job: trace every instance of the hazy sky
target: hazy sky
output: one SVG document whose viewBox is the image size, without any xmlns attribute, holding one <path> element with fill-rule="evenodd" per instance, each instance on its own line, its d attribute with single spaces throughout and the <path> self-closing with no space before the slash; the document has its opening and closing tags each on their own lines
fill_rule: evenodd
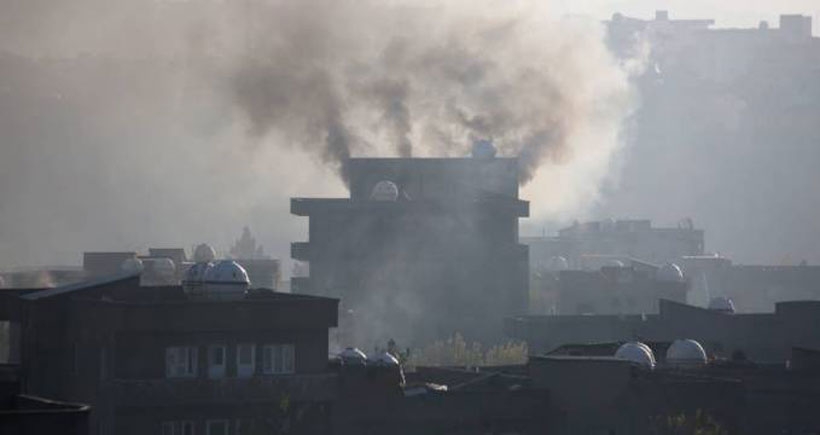
<svg viewBox="0 0 820 435">
<path fill-rule="evenodd" d="M 305 240 L 306 219 L 289 215 L 290 196 L 343 196 L 345 189 L 332 170 L 321 166 L 315 157 L 289 149 L 272 149 L 245 137 L 238 112 L 224 95 L 226 81 L 213 79 L 225 73 L 222 65 L 199 65 L 191 61 L 162 64 L 143 54 L 183 47 L 194 52 L 214 50 L 202 36 L 222 32 L 241 40 L 249 36 L 240 25 L 228 19 L 212 0 L 199 0 L 204 7 L 165 10 L 166 15 L 144 13 L 145 5 L 158 3 L 151 0 L 77 0 L 69 3 L 46 0 L 0 0 L 0 49 L 35 56 L 45 53 L 58 57 L 98 51 L 120 53 L 130 61 L 101 69 L 103 61 L 88 57 L 83 62 L 55 64 L 46 69 L 8 59 L 0 68 L 0 169 L 0 266 L 80 262 L 82 250 L 129 249 L 145 250 L 148 246 L 185 246 L 207 240 L 225 249 L 246 224 L 274 255 L 287 260 L 289 241 Z M 715 18 L 717 27 L 756 27 L 761 19 L 776 25 L 780 13 L 803 13 L 814 17 L 814 34 L 819 34 L 820 0 L 748 1 L 614 1 L 566 0 L 546 3 L 555 15 L 584 15 L 604 20 L 616 12 L 649 20 L 659 8 L 668 10 L 671 18 Z M 549 183 L 532 182 L 523 194 L 534 210 L 561 203 L 553 196 L 539 194 L 533 186 L 577 192 L 566 188 L 584 173 L 558 164 L 549 175 Z M 568 43 L 570 65 L 584 66 L 594 52 Z M 596 196 L 597 184 L 591 182 L 586 197 Z M 662 219 L 665 215 L 633 215 L 627 210 L 624 215 Z M 585 86 L 598 99 L 600 86 Z M 659 225 L 672 225 L 681 213 Z M 592 159 L 592 168 L 608 159 Z M 593 78 L 583 83 L 611 83 Z M 530 226 L 540 228 L 540 222 L 530 219 Z M 277 35 L 264 26 L 261 33 Z M 580 219 L 602 217 L 577 214 Z M 516 2 L 496 0 L 499 6 Z M 583 53 L 586 57 L 572 58 L 572 53 Z M 231 37 L 220 42 L 231 47 Z"/>
<path fill-rule="evenodd" d="M 636 0 L 614 1 L 579 0 L 563 0 L 555 2 L 556 7 L 565 13 L 574 14 L 588 14 L 603 19 L 609 18 L 615 12 L 620 12 L 628 16 L 647 19 L 653 17 L 655 10 L 668 10 L 672 19 L 701 18 L 716 19 L 716 27 L 755 27 L 762 20 L 767 20 L 771 25 L 776 25 L 780 14 L 798 13 L 813 16 L 813 34 L 819 35 L 817 22 L 820 17 L 820 0 L 731 0 L 727 1 L 687 0 Z"/>
</svg>

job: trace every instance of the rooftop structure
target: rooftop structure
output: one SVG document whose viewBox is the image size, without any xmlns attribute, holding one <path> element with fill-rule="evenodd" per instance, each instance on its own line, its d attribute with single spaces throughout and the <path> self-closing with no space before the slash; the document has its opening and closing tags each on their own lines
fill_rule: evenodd
<svg viewBox="0 0 820 435">
<path fill-rule="evenodd" d="M 679 339 L 694 339 L 701 345 L 708 356 L 729 359 L 735 354 L 742 354 L 751 360 L 767 363 L 783 363 L 789 358 L 793 347 L 820 349 L 820 331 L 817 327 L 817 320 L 820 316 L 820 301 L 795 301 L 778 303 L 774 313 L 734 314 L 692 306 L 661 299 L 658 314 L 630 315 L 576 315 L 520 316 L 507 319 L 505 329 L 509 337 L 526 341 L 532 353 L 545 352 L 568 343 L 592 343 L 640 340 L 647 342 L 672 342 Z"/>
</svg>

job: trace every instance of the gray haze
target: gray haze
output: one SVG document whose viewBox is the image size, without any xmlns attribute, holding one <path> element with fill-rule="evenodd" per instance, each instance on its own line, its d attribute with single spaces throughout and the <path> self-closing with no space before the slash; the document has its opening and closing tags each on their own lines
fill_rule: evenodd
<svg viewBox="0 0 820 435">
<path fill-rule="evenodd" d="M 491 138 L 504 155 L 524 154 L 525 182 L 538 174 L 538 167 L 571 167 L 577 181 L 561 186 L 562 196 L 579 198 L 559 207 L 587 206 L 619 145 L 618 132 L 632 101 L 626 74 L 604 47 L 601 26 L 591 21 L 564 22 L 540 7 L 491 2 L 432 2 L 384 5 L 380 2 L 165 2 L 131 1 L 114 3 L 94 0 L 67 3 L 8 1 L 3 2 L 2 79 L 2 174 L 0 263 L 8 266 L 79 261 L 81 251 L 143 249 L 152 246 L 186 246 L 205 240 L 225 248 L 247 223 L 275 256 L 287 258 L 287 242 L 300 239 L 304 224 L 288 215 L 289 196 L 339 195 L 344 186 L 333 174 L 348 156 L 465 156 L 474 139 Z M 557 192 L 551 182 L 543 184 L 544 192 Z"/>
<path fill-rule="evenodd" d="M 604 30 L 593 20 L 559 18 L 565 12 L 608 17 L 612 12 L 651 8 L 641 2 L 615 2 L 603 12 L 600 5 L 581 3 L 526 7 L 517 2 L 418 2 L 411 7 L 399 2 L 322 2 L 102 1 L 0 0 L 0 266 L 79 262 L 81 250 L 145 249 L 149 246 L 186 246 L 205 240 L 225 249 L 247 224 L 273 255 L 287 259 L 289 241 L 304 239 L 304 222 L 288 215 L 290 196 L 344 196 L 344 186 L 335 175 L 344 156 L 465 156 L 473 139 L 492 138 L 504 155 L 524 154 L 525 176 L 522 197 L 531 201 L 530 233 L 585 217 L 648 217 L 668 225 L 687 215 L 707 231 L 707 249 L 724 252 L 743 262 L 820 261 L 815 242 L 820 230 L 817 218 L 816 129 L 791 129 L 780 104 L 782 92 L 805 96 L 809 107 L 799 118 L 811 120 L 818 100 L 813 69 L 796 69 L 776 82 L 777 88 L 754 85 L 755 72 L 711 98 L 709 83 L 669 77 L 660 91 L 629 83 L 630 74 L 641 73 L 649 48 L 628 59 L 616 59 L 606 50 Z M 774 6 L 749 5 L 746 21 L 775 17 Z M 741 115 L 724 127 L 703 106 Z M 686 18 L 713 17 L 707 9 L 701 16 L 688 8 Z M 736 14 L 739 1 L 716 11 Z M 797 2 L 784 12 L 800 12 Z"/>
</svg>

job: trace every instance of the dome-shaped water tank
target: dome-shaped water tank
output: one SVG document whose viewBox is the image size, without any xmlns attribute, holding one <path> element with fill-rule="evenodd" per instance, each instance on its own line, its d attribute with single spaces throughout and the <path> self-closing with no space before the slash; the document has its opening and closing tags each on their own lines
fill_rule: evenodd
<svg viewBox="0 0 820 435">
<path fill-rule="evenodd" d="M 351 347 L 346 347 L 339 355 L 339 357 L 345 365 L 366 365 L 367 359 L 367 355 L 363 352 L 357 348 Z"/>
<path fill-rule="evenodd" d="M 383 180 L 376 183 L 372 189 L 370 199 L 378 201 L 396 201 L 399 196 L 399 191 L 398 187 L 394 182 L 387 180 Z"/>
<path fill-rule="evenodd" d="M 209 245 L 205 243 L 202 243 L 195 248 L 194 253 L 194 262 L 199 263 L 206 263 L 213 262 L 216 257 L 216 253 L 214 249 Z"/>
<path fill-rule="evenodd" d="M 214 265 L 206 270 L 203 276 L 203 292 L 206 297 L 210 299 L 219 299 L 223 300 L 244 298 L 246 292 L 250 286 L 250 281 L 247 273 L 244 268 L 233 260 L 222 260 L 212 264 Z"/>
<path fill-rule="evenodd" d="M 666 364 L 672 366 L 682 368 L 690 368 L 701 367 L 707 364 L 707 356 L 705 351 L 699 342 L 691 339 L 680 339 L 674 341 L 667 350 L 666 355 Z"/>
<path fill-rule="evenodd" d="M 124 260 L 120 265 L 120 270 L 124 273 L 132 274 L 141 273 L 144 268 L 144 264 L 139 258 L 133 257 Z"/>
<path fill-rule="evenodd" d="M 640 365 L 646 368 L 653 369 L 656 363 L 654 355 L 651 349 L 643 343 L 637 342 L 628 342 L 620 346 L 617 350 L 614 356 L 620 359 L 624 359 Z"/>
<path fill-rule="evenodd" d="M 399 361 L 393 355 L 385 351 L 372 356 L 370 362 L 374 365 L 378 366 L 393 367 L 399 366 Z"/>
<path fill-rule="evenodd" d="M 547 265 L 547 269 L 552 272 L 558 272 L 570 269 L 569 268 L 569 264 L 566 258 L 562 256 L 554 256 L 550 258 L 550 259 Z"/>
<path fill-rule="evenodd" d="M 656 271 L 656 280 L 664 282 L 684 282 L 684 276 L 679 266 L 673 263 L 666 263 Z"/>
<path fill-rule="evenodd" d="M 611 259 L 607 261 L 605 266 L 607 267 L 614 268 L 624 268 L 625 264 L 621 261 L 616 259 Z"/>
<path fill-rule="evenodd" d="M 735 313 L 735 308 L 732 299 L 727 297 L 712 297 L 709 303 L 708 309 L 711 310 L 731 314 Z"/>
<path fill-rule="evenodd" d="M 204 280 L 206 275 L 211 268 L 213 268 L 213 264 L 208 262 L 192 264 L 186 271 L 182 281 L 183 291 L 190 296 L 200 296 L 204 291 Z"/>
<path fill-rule="evenodd" d="M 165 276 L 174 276 L 176 272 L 176 266 L 174 262 L 169 258 L 161 257 L 163 258 L 156 258 L 151 260 L 151 267 L 154 273 Z"/>
</svg>

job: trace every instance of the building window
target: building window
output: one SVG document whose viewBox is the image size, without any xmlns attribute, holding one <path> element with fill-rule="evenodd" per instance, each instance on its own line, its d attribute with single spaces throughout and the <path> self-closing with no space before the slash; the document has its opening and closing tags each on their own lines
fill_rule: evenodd
<svg viewBox="0 0 820 435">
<path fill-rule="evenodd" d="M 293 344 L 274 344 L 263 346 L 263 373 L 268 374 L 290 374 L 295 372 L 295 352 Z"/>
<path fill-rule="evenodd" d="M 211 345 L 208 349 L 208 376 L 211 378 L 221 378 L 225 376 L 226 362 L 225 354 L 226 352 L 224 345 Z"/>
<path fill-rule="evenodd" d="M 228 420 L 208 420 L 206 423 L 206 435 L 228 435 Z"/>
<path fill-rule="evenodd" d="M 176 346 L 166 348 L 166 376 L 170 378 L 183 377 L 196 377 L 197 371 L 198 349 L 194 346 Z"/>
<path fill-rule="evenodd" d="M 255 364 L 255 346 L 251 343 L 242 343 L 237 346 L 237 377 L 249 377 L 254 374 Z"/>
<path fill-rule="evenodd" d="M 162 423 L 162 435 L 194 435 L 194 423 L 191 421 L 167 421 Z"/>
<path fill-rule="evenodd" d="M 100 355 L 100 361 L 99 374 L 100 380 L 106 380 L 108 376 L 108 362 L 107 351 L 105 347 L 101 347 L 99 355 Z"/>
</svg>

